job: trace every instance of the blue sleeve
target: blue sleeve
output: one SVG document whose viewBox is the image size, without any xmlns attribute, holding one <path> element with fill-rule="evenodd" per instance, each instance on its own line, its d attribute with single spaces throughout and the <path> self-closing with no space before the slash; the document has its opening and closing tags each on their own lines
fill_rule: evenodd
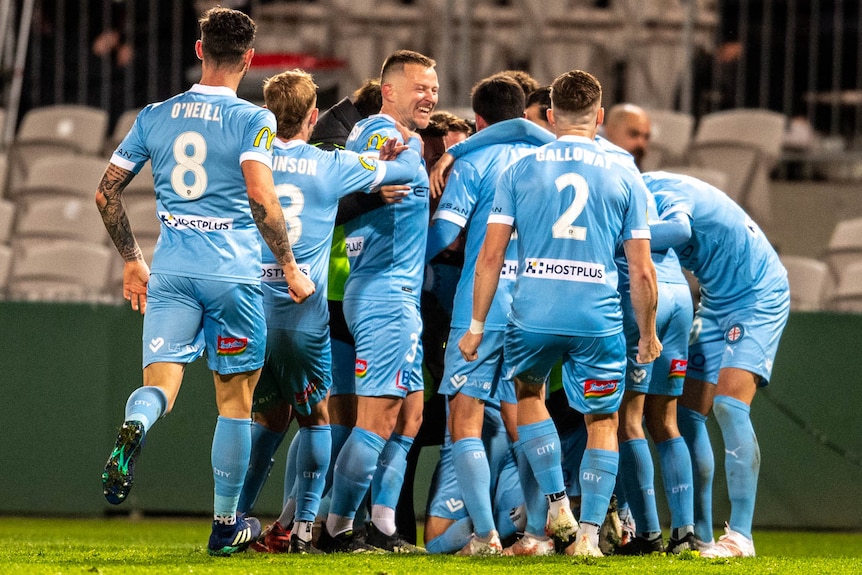
<svg viewBox="0 0 862 575">
<path fill-rule="evenodd" d="M 651 240 L 651 250 L 656 251 L 660 251 L 677 246 L 687 241 L 691 236 L 691 221 L 689 217 L 686 213 L 680 211 L 676 211 L 669 214 L 667 218 L 650 224 Z"/>
<path fill-rule="evenodd" d="M 450 221 L 438 218 L 434 220 L 433 225 L 429 226 L 425 257 L 425 262 L 427 263 L 441 252 L 455 240 L 463 228 Z"/>
<path fill-rule="evenodd" d="M 544 145 L 555 140 L 555 135 L 531 121 L 521 118 L 516 118 L 509 120 L 505 120 L 492 125 L 472 135 L 465 140 L 447 149 L 447 153 L 457 159 L 474 150 L 493 144 L 524 142 L 538 146 Z"/>
<path fill-rule="evenodd" d="M 421 165 L 422 153 L 421 149 L 422 143 L 418 137 L 411 137 L 408 143 L 409 148 L 400 153 L 394 160 L 386 161 L 386 173 L 380 185 L 395 184 L 405 184 L 410 182 L 415 177 L 418 170 L 422 169 Z"/>
</svg>

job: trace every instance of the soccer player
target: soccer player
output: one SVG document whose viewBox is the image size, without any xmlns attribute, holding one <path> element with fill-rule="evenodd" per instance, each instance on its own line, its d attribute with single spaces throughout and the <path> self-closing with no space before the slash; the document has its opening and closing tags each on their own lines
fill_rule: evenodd
<svg viewBox="0 0 862 575">
<path fill-rule="evenodd" d="M 316 291 L 313 282 L 299 270 L 292 254 L 282 211 L 275 193 L 271 168 L 275 120 L 272 113 L 236 97 L 236 89 L 252 62 L 256 24 L 242 12 L 217 7 L 205 12 L 200 21 L 201 36 L 194 48 L 203 65 L 201 79 L 190 90 L 164 102 L 145 107 L 113 155 L 96 193 L 96 202 L 110 236 L 125 261 L 123 291 L 132 308 L 143 314 L 143 386 L 132 393 L 126 404 L 125 419 L 102 476 L 104 496 L 111 504 L 123 503 L 132 487 L 134 463 L 149 428 L 173 407 L 182 382 L 184 367 L 206 351 L 208 366 L 213 370 L 218 416 L 213 439 L 214 516 L 208 550 L 211 555 L 230 555 L 245 548 L 261 533 L 258 519 L 237 515 L 236 507 L 249 459 L 251 436 L 251 398 L 263 364 L 266 332 L 260 283 L 260 237 L 271 249 L 295 302 L 301 303 Z M 162 226 L 150 273 L 124 212 L 122 190 L 147 161 L 152 162 L 157 210 Z"/>
<path fill-rule="evenodd" d="M 695 509 L 695 535 L 702 545 L 712 542 L 712 519 L 711 506 L 714 460 L 706 428 L 707 417 L 711 409 L 719 425 L 724 444 L 727 487 L 731 505 L 730 518 L 718 542 L 701 550 L 701 557 L 744 557 L 756 555 L 751 533 L 760 461 L 759 447 L 750 418 L 750 406 L 758 387 L 768 384 L 781 334 L 788 318 L 790 303 L 787 275 L 776 253 L 759 227 L 740 207 L 721 191 L 695 178 L 663 172 L 650 172 L 643 175 L 647 186 L 655 195 L 661 221 L 651 227 L 656 248 L 673 246 L 683 266 L 691 271 L 701 285 L 701 300 L 694 319 L 689 349 L 689 363 L 679 409 L 679 426 L 692 454 L 696 492 Z"/>
<path fill-rule="evenodd" d="M 693 482 L 689 452 L 677 426 L 677 398 L 681 396 L 687 363 L 687 347 L 693 312 L 690 290 L 673 249 L 653 250 L 652 255 L 657 275 L 659 299 L 657 313 L 657 330 L 663 346 L 661 356 L 651 365 L 636 364 L 638 328 L 632 311 L 624 256 L 619 252 L 620 286 L 628 353 L 625 392 L 620 410 L 620 469 L 618 477 L 625 489 L 616 491 L 622 519 L 633 516 L 636 534 L 616 550 L 617 555 L 640 555 L 665 551 L 655 498 L 653 461 L 643 429 L 644 420 L 658 451 L 671 519 L 671 536 L 667 551 L 675 554 L 685 549 L 694 549 L 696 544 L 693 532 Z M 618 104 L 609 111 L 604 131 L 608 141 L 624 154 L 640 162 L 647 150 L 650 123 L 646 111 L 632 104 Z M 658 221 L 654 197 L 647 191 L 650 223 Z M 639 173 L 637 168 L 628 157 L 632 172 Z"/>
<path fill-rule="evenodd" d="M 558 434 L 544 404 L 545 385 L 554 362 L 563 359 L 564 384 L 571 405 L 584 414 L 588 432 L 587 447 L 580 469 L 582 508 L 576 540 L 565 549 L 568 554 L 599 556 L 598 531 L 608 508 L 617 470 L 617 411 L 622 395 L 625 364 L 625 345 L 614 255 L 617 239 L 623 240 L 631 277 L 632 301 L 640 331 L 638 361 L 649 364 L 662 351 L 655 329 L 656 279 L 651 259 L 645 198 L 629 170 L 618 168 L 615 157 L 601 149 L 594 140 L 603 115 L 599 80 L 586 72 L 575 70 L 559 76 L 552 85 L 552 107 L 548 115 L 558 140 L 515 162 L 501 176 L 475 272 L 472 321 L 458 347 L 467 361 L 475 361 L 512 231 L 518 233 L 518 271 L 503 353 L 510 373 L 514 376 L 517 396 L 517 456 L 519 469 L 529 469 L 544 495 L 565 494 L 561 465 Z M 528 526 L 540 514 L 527 497 Z"/>
<path fill-rule="evenodd" d="M 500 385 L 512 385 L 511 381 L 502 382 L 503 340 L 516 268 L 516 242 L 509 242 L 507 258 L 486 325 L 486 334 L 482 342 L 479 361 L 466 363 L 455 346 L 447 347 L 444 373 L 439 390 L 449 401 L 449 432 L 452 442 L 452 455 L 458 484 L 474 528 L 474 538 L 462 549 L 462 554 L 497 554 L 503 552 L 495 525 L 491 495 L 492 477 L 482 440 L 482 431 L 485 405 Z M 535 150 L 535 146 L 524 144 L 495 144 L 492 136 L 489 144 L 461 157 L 455 162 L 429 232 L 426 260 L 432 258 L 466 229 L 464 268 L 456 289 L 449 341 L 458 341 L 470 326 L 473 289 L 473 267 L 485 236 L 486 222 L 492 206 L 499 176 L 508 165 Z M 479 82 L 472 90 L 472 106 L 476 119 L 477 130 L 492 134 L 501 122 L 524 117 L 525 95 L 519 84 L 507 76 L 497 74 Z M 553 542 L 545 535 L 545 522 L 533 527 L 520 542 L 509 550 L 516 554 L 554 554 Z M 576 525 L 567 505 L 552 503 L 554 522 L 560 509 L 563 517 L 559 528 L 564 539 L 574 534 Z M 511 393 L 507 398 L 511 410 L 515 401 Z"/>
<path fill-rule="evenodd" d="M 353 530 L 353 520 L 373 476 L 372 519 L 366 540 L 369 545 L 394 551 L 411 550 L 396 533 L 395 508 L 401 490 L 408 452 L 421 424 L 423 402 L 421 360 L 421 319 L 419 310 L 428 222 L 428 177 L 423 165 L 409 184 L 411 188 L 402 201 L 368 212 L 346 223 L 346 243 L 351 266 L 344 293 L 344 314 L 356 343 L 356 379 L 357 411 L 356 424 L 335 463 L 330 511 L 317 545 L 326 551 L 357 550 L 358 541 Z M 397 138 L 396 120 L 413 130 L 426 127 L 438 99 L 439 86 L 434 61 L 416 52 L 404 50 L 391 54 L 381 66 L 382 112 L 357 123 L 345 148 L 374 157 L 388 139 Z"/>
<path fill-rule="evenodd" d="M 316 285 L 327 285 L 329 251 L 339 198 L 358 190 L 370 191 L 375 186 L 409 181 L 420 167 L 421 139 L 402 130 L 402 137 L 411 146 L 392 162 L 375 161 L 347 151 L 326 152 L 306 143 L 318 116 L 316 87 L 310 74 L 293 69 L 269 78 L 264 85 L 264 99 L 267 107 L 276 115 L 278 130 L 274 143 L 273 174 L 297 263 Z M 296 509 L 290 541 L 290 553 L 315 552 L 310 541 L 330 461 L 331 441 L 326 396 L 331 385 L 331 360 L 326 292 L 322 289 L 299 307 L 290 297 L 272 253 L 264 248 L 262 277 L 267 325 L 266 359 L 254 406 L 256 421 L 273 432 L 285 432 L 269 423 L 268 414 L 273 413 L 276 424 L 280 421 L 284 402 L 291 402 L 300 428 L 295 465 Z M 390 139 L 382 151 L 388 154 L 398 140 Z"/>
</svg>

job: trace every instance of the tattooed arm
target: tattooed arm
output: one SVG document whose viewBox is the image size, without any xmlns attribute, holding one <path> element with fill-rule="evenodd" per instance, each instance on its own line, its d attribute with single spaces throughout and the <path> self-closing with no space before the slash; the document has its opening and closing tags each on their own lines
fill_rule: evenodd
<svg viewBox="0 0 862 575">
<path fill-rule="evenodd" d="M 252 215 L 262 237 L 283 269 L 292 297 L 297 303 L 301 303 L 315 292 L 315 287 L 311 279 L 300 271 L 295 261 L 288 237 L 287 229 L 282 209 L 275 192 L 271 171 L 266 165 L 253 160 L 248 160 L 242 163 L 242 170 L 245 178 Z"/>
<path fill-rule="evenodd" d="M 144 259 L 140 248 L 131 229 L 122 199 L 122 192 L 134 176 L 133 172 L 119 167 L 113 164 L 109 164 L 100 182 L 95 196 L 95 200 L 105 226 L 118 251 L 125 261 L 123 275 L 123 294 L 125 299 L 130 301 L 132 309 L 144 314 L 146 309 L 146 294 L 149 275 L 149 269 Z"/>
</svg>

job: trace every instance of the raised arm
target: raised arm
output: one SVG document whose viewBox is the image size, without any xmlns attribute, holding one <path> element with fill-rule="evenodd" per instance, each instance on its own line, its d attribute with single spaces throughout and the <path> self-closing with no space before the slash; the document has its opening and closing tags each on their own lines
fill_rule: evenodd
<svg viewBox="0 0 862 575">
<path fill-rule="evenodd" d="M 252 216 L 264 240 L 283 269 L 292 299 L 299 304 L 316 292 L 314 283 L 304 274 L 298 268 L 290 245 L 282 208 L 276 195 L 270 168 L 264 164 L 253 160 L 246 160 L 242 164 Z"/>
<path fill-rule="evenodd" d="M 95 197 L 95 201 L 106 229 L 114 244 L 124 261 L 123 280 L 123 297 L 130 302 L 132 309 L 144 314 L 146 310 L 149 269 L 130 226 L 122 197 L 123 191 L 136 174 L 113 164 L 109 164 L 99 184 Z"/>
</svg>

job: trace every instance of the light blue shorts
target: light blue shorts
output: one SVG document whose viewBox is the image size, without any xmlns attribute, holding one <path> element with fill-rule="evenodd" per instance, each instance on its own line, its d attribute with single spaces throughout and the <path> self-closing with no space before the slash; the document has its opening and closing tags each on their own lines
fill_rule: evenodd
<svg viewBox="0 0 862 575">
<path fill-rule="evenodd" d="M 638 349 L 639 332 L 628 293 L 622 294 L 621 301 L 625 319 L 624 324 L 627 343 L 627 368 L 625 384 L 625 390 L 647 394 L 677 397 L 682 394 L 688 356 L 688 343 L 693 314 L 693 306 L 689 285 L 683 284 L 659 283 L 656 325 L 658 335 L 663 347 L 660 357 L 650 364 L 638 364 L 635 360 Z"/>
<path fill-rule="evenodd" d="M 506 333 L 504 351 L 506 373 L 528 385 L 545 385 L 555 363 L 562 357 L 563 384 L 570 406 L 583 414 L 607 414 L 616 412 L 619 408 L 624 390 L 623 380 L 626 366 L 625 339 L 623 332 L 605 337 L 590 337 L 559 335 L 529 332 L 509 324 Z"/>
<path fill-rule="evenodd" d="M 331 386 L 332 378 L 329 330 L 327 326 L 324 332 L 313 334 L 290 330 L 269 328 L 267 335 L 266 358 L 259 382 L 255 390 L 253 407 L 253 411 L 264 411 L 285 401 L 289 401 L 300 415 L 310 415 L 312 407 L 324 399 Z"/>
<path fill-rule="evenodd" d="M 780 338 L 789 315 L 790 303 L 788 297 L 769 302 L 759 301 L 750 307 L 742 309 L 717 311 L 701 305 L 696 312 L 690 337 L 688 375 L 695 379 L 717 384 L 720 369 L 728 367 L 743 369 L 761 377 L 760 385 L 766 386 L 770 378 Z"/>
<path fill-rule="evenodd" d="M 143 367 L 155 362 L 190 363 L 206 352 L 208 368 L 221 374 L 232 374 L 256 370 L 263 365 L 265 348 L 266 330 L 261 287 L 256 284 L 240 284 L 222 281 L 188 278 L 166 274 L 151 274 L 147 294 L 147 308 L 143 323 Z"/>
<path fill-rule="evenodd" d="M 502 366 L 504 331 L 485 331 L 478 350 L 478 357 L 476 361 L 469 362 L 464 359 L 458 347 L 458 343 L 468 330 L 464 328 L 451 328 L 444 359 L 445 368 L 438 392 L 447 396 L 452 396 L 459 393 L 481 400 L 488 400 L 493 394 L 502 373 Z"/>
<path fill-rule="evenodd" d="M 345 299 L 344 304 L 344 314 L 349 328 L 355 340 L 355 395 L 375 397 L 404 397 L 409 393 L 423 390 L 424 386 L 422 375 L 422 345 L 421 340 L 422 322 L 417 302 L 410 301 L 375 302 Z"/>
</svg>

